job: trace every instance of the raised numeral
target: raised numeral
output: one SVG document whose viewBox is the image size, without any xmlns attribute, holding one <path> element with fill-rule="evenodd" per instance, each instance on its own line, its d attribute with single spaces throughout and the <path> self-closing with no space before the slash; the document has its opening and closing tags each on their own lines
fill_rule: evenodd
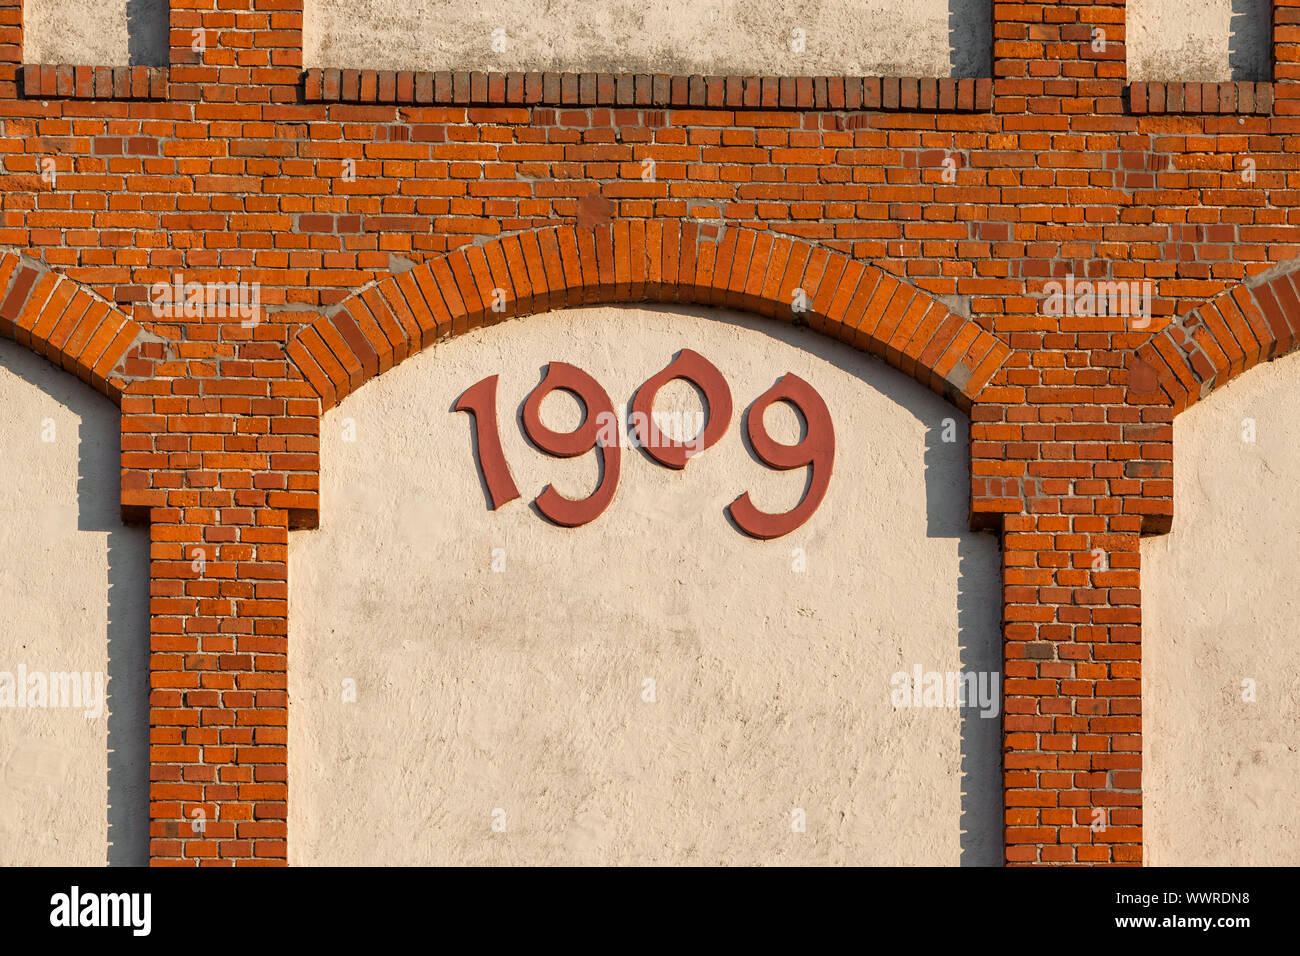
<svg viewBox="0 0 1300 956">
<path fill-rule="evenodd" d="M 829 412 L 822 398 L 807 382 L 792 374 L 786 374 L 749 407 L 746 418 L 747 431 L 753 449 L 763 462 L 774 469 L 788 470 L 811 465 L 807 491 L 799 504 L 788 512 L 772 514 L 761 511 L 754 506 L 747 491 L 729 505 L 730 516 L 742 530 L 755 538 L 772 539 L 789 533 L 804 523 L 815 511 L 825 495 L 832 472 L 834 457 L 834 434 Z M 785 401 L 799 410 L 806 424 L 806 435 L 792 446 L 776 443 L 767 432 L 764 422 L 765 411 L 776 401 Z"/>
</svg>

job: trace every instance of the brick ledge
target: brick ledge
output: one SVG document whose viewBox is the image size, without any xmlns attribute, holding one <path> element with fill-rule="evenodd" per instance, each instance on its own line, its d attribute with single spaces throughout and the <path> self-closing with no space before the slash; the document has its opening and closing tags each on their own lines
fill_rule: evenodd
<svg viewBox="0 0 1300 956">
<path fill-rule="evenodd" d="M 593 106 L 768 110 L 842 110 L 873 109 L 945 112 L 983 112 L 992 109 L 992 78 L 688 76 L 578 73 L 502 73 L 435 71 L 393 71 L 316 68 L 303 72 L 304 99 L 309 102 L 433 105 L 521 105 L 589 107 Z"/>
<path fill-rule="evenodd" d="M 22 96 L 29 99 L 161 100 L 167 99 L 169 87 L 169 69 L 164 67 L 128 66 L 101 66 L 26 64 L 22 67 Z"/>
<path fill-rule="evenodd" d="M 1129 85 L 1130 112 L 1139 115 L 1162 114 L 1184 114 L 1267 115 L 1273 113 L 1274 97 L 1274 84 L 1270 82 L 1229 82 L 1136 82 Z"/>
</svg>

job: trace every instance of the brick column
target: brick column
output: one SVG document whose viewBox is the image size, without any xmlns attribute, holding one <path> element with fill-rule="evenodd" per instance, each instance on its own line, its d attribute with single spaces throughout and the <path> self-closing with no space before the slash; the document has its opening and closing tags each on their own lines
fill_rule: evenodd
<svg viewBox="0 0 1300 956">
<path fill-rule="evenodd" d="M 285 863 L 287 856 L 287 514 L 283 511 L 232 506 L 228 508 L 158 508 L 152 512 L 150 576 L 151 650 L 151 860 L 156 863 Z"/>
<path fill-rule="evenodd" d="M 972 524 L 1002 533 L 1004 562 L 1004 792 L 1006 863 L 1141 863 L 1140 534 L 1167 530 L 1172 485 L 1171 412 L 1166 406 L 1129 406 L 1122 355 L 1150 333 L 1131 330 L 1122 319 L 1055 318 L 1024 306 L 1001 328 L 1020 351 L 978 400 L 972 414 Z M 1086 116 L 1089 130 L 1125 136 L 1134 124 L 1125 113 L 1126 0 L 994 3 L 994 109 L 1027 134 L 1069 130 L 1073 116 Z M 1049 239 L 1038 252 L 1014 264 L 1034 296 L 1048 278 L 1126 274 L 1091 242 L 1067 251 Z M 1043 203 L 1064 203 L 1060 178 L 1040 192 Z"/>
<path fill-rule="evenodd" d="M 1274 112 L 1280 116 L 1293 116 L 1300 113 L 1300 84 L 1293 82 L 1300 78 L 1300 0 L 1274 0 L 1272 7 L 1272 51 L 1274 90 Z"/>
<path fill-rule="evenodd" d="M 297 99 L 297 87 L 302 67 L 302 24 L 304 0 L 170 0 L 170 45 L 171 79 L 175 96 L 175 84 L 194 84 L 185 98 L 203 98 L 243 103 L 258 102 L 294 103 Z"/>
<path fill-rule="evenodd" d="M 1120 357 L 1108 348 L 1089 353 L 1081 349 L 1053 357 L 1040 352 L 1032 366 L 1020 355 L 981 393 L 972 412 L 972 525 L 1002 530 L 1004 671 L 1003 746 L 1006 863 L 1140 864 L 1142 860 L 1140 535 L 1168 531 L 1172 505 L 1172 409 L 1142 381 L 1129 391 L 1129 370 L 1120 366 Z M 1107 342 L 1106 332 L 1078 333 L 1078 341 Z"/>
<path fill-rule="evenodd" d="M 1004 536 L 1004 791 L 1006 863 L 1141 863 L 1141 730 L 1139 538 L 1134 531 L 1138 518 L 1102 515 L 1030 514 L 1007 516 Z"/>
<path fill-rule="evenodd" d="M 1272 43 L 1273 81 L 1284 81 L 1300 79 L 1300 0 L 1272 0 Z"/>
<path fill-rule="evenodd" d="M 283 355 L 294 313 L 281 321 L 264 307 L 283 307 L 283 292 L 267 292 L 256 325 L 222 315 L 172 319 L 143 316 L 163 344 L 154 377 L 133 387 L 123 399 L 123 514 L 151 524 L 151 859 L 155 865 L 284 864 L 287 860 L 287 531 L 316 523 L 319 401 Z M 302 0 L 172 0 L 170 10 L 170 99 L 223 103 L 227 120 L 263 120 L 267 104 L 294 102 L 301 64 Z M 188 249 L 161 278 L 211 284 L 248 281 L 238 263 L 219 267 L 201 250 Z"/>
<path fill-rule="evenodd" d="M 151 522 L 150 604 L 151 860 L 156 865 L 284 864 L 287 859 L 287 698 L 288 532 L 316 522 L 319 401 L 285 358 L 282 344 L 290 327 L 267 321 L 250 330 L 235 324 L 197 321 L 184 326 L 187 341 L 159 344 L 153 375 L 135 382 L 122 397 L 123 511 L 127 518 Z"/>
<path fill-rule="evenodd" d="M 1039 113 L 1056 117 L 1064 128 L 1067 116 L 1085 113 L 1120 113 L 1123 109 L 1122 93 L 1125 75 L 1125 0 L 1062 0 L 1033 3 L 997 2 L 993 3 L 993 58 L 995 111 Z"/>
<path fill-rule="evenodd" d="M 23 54 L 23 0 L 0 0 L 0 100 L 17 99 L 18 91 L 17 80 Z"/>
</svg>

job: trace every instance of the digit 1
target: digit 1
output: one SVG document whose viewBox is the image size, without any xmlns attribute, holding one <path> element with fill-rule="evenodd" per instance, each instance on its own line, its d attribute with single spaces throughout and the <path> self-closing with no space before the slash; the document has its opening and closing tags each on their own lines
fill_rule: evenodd
<svg viewBox="0 0 1300 956">
<path fill-rule="evenodd" d="M 770 467 L 780 471 L 811 465 L 808 489 L 802 501 L 790 511 L 778 514 L 763 513 L 753 505 L 747 491 L 729 505 L 730 516 L 747 535 L 762 539 L 771 539 L 787 534 L 800 526 L 813 514 L 825 495 L 832 472 L 834 456 L 834 433 L 829 411 L 821 397 L 807 382 L 792 374 L 786 374 L 752 404 L 746 415 L 746 424 L 751 445 L 760 459 Z M 776 401 L 785 401 L 798 409 L 806 422 L 807 432 L 804 438 L 793 446 L 776 443 L 767 432 L 763 418 L 768 407 Z"/>
<path fill-rule="evenodd" d="M 479 464 L 494 510 L 520 496 L 501 445 L 496 410 L 498 375 L 492 375 L 474 384 L 461 395 L 454 407 L 454 411 L 464 411 L 473 415 Z"/>
</svg>

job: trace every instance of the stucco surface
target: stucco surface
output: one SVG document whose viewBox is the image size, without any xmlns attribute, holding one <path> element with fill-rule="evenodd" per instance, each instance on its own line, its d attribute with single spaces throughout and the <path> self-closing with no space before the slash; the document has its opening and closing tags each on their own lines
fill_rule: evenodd
<svg viewBox="0 0 1300 956">
<path fill-rule="evenodd" d="M 24 62 L 108 65 L 128 65 L 126 0 L 105 3 L 94 0 L 23 0 Z"/>
<path fill-rule="evenodd" d="M 168 0 L 23 0 L 24 62 L 91 65 L 168 65 Z"/>
<path fill-rule="evenodd" d="M 113 405 L 81 382 L 12 342 L 0 341 L 0 576 L 0 671 L 87 672 L 102 674 L 107 701 L 99 716 L 89 720 L 82 709 L 0 709 L 0 865 L 102 865 L 106 862 L 143 864 L 147 856 L 147 735 L 148 535 L 141 529 L 122 527 L 119 511 L 119 413 Z"/>
<path fill-rule="evenodd" d="M 955 708 L 893 708 L 890 676 L 899 671 L 998 670 L 999 562 L 995 539 L 967 532 L 967 422 L 941 399 L 884 365 L 808 331 L 725 312 L 591 308 L 527 318 L 466 335 L 415 356 L 346 399 L 322 420 L 323 527 L 290 536 L 290 861 L 295 864 L 424 863 L 1000 863 L 998 720 Z M 736 406 L 727 435 L 678 473 L 626 447 L 618 492 L 605 514 L 577 530 L 550 526 L 529 505 L 548 481 L 577 498 L 596 481 L 593 455 L 561 462 L 530 449 L 515 421 L 548 360 L 570 361 L 596 377 L 618 407 L 683 346 L 699 351 L 726 375 Z M 770 511 L 792 506 L 803 492 L 804 471 L 774 473 L 751 456 L 741 438 L 743 410 L 786 371 L 810 381 L 829 405 L 837 437 L 835 472 L 826 498 L 808 524 L 786 537 L 761 543 L 730 526 L 722 509 L 743 490 Z M 501 438 L 522 498 L 490 512 L 472 452 L 470 417 L 449 410 L 466 387 L 498 373 Z M 655 413 L 703 410 L 694 389 L 679 381 L 662 390 Z M 543 420 L 560 429 L 577 423 L 577 404 L 561 393 L 542 403 Z M 765 417 L 778 441 L 794 441 L 800 422 L 785 405 Z M 806 813 L 806 833 L 792 832 L 793 810 Z M 954 442 L 943 443 L 944 419 L 954 419 Z M 655 702 L 643 701 L 644 680 L 654 680 Z M 356 702 L 342 700 L 347 680 L 355 681 Z M 496 809 L 505 813 L 504 832 L 491 829 Z M 791 569 L 801 548 L 807 571 Z"/>
<path fill-rule="evenodd" d="M 517 71 L 544 70 L 677 73 L 754 73 L 774 75 L 844 74 L 989 75 L 989 6 L 977 0 L 916 0 L 902 5 L 891 0 L 532 0 L 486 0 L 471 5 L 442 0 L 309 0 L 304 13 L 304 64 L 353 68 Z M 506 50 L 493 50 L 494 30 L 505 30 Z M 792 47 L 793 30 L 802 30 L 806 45 L 800 53 Z"/>
<path fill-rule="evenodd" d="M 901 5 L 888 0 L 595 0 L 482 0 L 474 5 L 441 0 L 307 0 L 304 11 L 304 65 L 393 69 L 618 71 L 790 75 L 877 74 L 989 76 L 990 14 L 987 0 L 923 0 Z M 1129 0 L 1126 12 L 1129 80 L 1270 80 L 1270 0 Z M 167 62 L 167 0 L 25 0 L 25 62 L 162 65 Z M 494 48 L 494 31 L 504 30 L 505 49 Z M 803 30 L 804 49 L 797 51 L 795 30 Z"/>
<path fill-rule="evenodd" d="M 1300 783 L 1300 658 L 1295 625 L 1300 603 L 1295 571 L 1300 515 L 1293 502 L 1300 475 L 1300 398 L 1295 387 L 1300 357 L 1291 356 L 1252 370 L 1179 416 L 1175 424 L 1175 517 L 1171 534 L 1143 541 L 1144 770 L 1146 862 L 1153 865 L 1300 865 L 1300 828 L 1294 811 Z M 1241 441 L 1246 418 L 1255 421 L 1256 442 Z M 1244 702 L 1242 681 L 1255 681 L 1256 701 Z"/>
<path fill-rule="evenodd" d="M 1126 10 L 1127 73 L 1129 81 L 1188 81 L 1271 80 L 1271 0 L 1128 0 Z"/>
</svg>

